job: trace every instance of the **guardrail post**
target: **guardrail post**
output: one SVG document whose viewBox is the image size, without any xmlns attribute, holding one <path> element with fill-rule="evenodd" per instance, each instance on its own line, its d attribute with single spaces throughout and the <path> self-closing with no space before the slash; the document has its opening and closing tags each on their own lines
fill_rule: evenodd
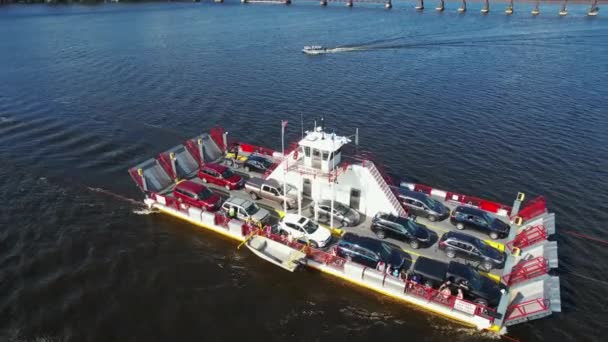
<svg viewBox="0 0 608 342">
<path fill-rule="evenodd" d="M 138 175 L 141 177 L 142 183 L 142 187 L 144 192 L 146 192 L 148 191 L 147 182 L 143 172 L 143 169 L 139 168 L 137 171 Z"/>
<path fill-rule="evenodd" d="M 200 137 L 197 141 L 199 152 L 200 158 L 200 162 L 201 166 L 205 163 L 204 158 L 204 154 L 203 141 Z"/>
<path fill-rule="evenodd" d="M 176 166 L 176 159 L 174 151 L 169 154 L 171 163 L 172 170 L 174 174 L 174 181 L 177 182 L 178 180 L 178 176 Z"/>
</svg>

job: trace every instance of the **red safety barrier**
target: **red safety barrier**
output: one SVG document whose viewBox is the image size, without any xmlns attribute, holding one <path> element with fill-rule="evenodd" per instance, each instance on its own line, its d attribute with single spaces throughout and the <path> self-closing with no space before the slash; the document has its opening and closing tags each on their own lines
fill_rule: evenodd
<svg viewBox="0 0 608 342">
<path fill-rule="evenodd" d="M 240 148 L 240 151 L 251 154 L 255 153 L 270 156 L 272 157 L 275 152 L 273 149 L 263 147 L 255 145 L 244 143 L 237 142 Z"/>
<path fill-rule="evenodd" d="M 500 209 L 505 210 L 508 214 L 512 211 L 512 207 L 502 204 L 496 202 L 490 201 L 475 197 L 456 193 L 454 192 L 447 192 L 445 199 L 447 201 L 453 201 L 464 204 L 477 207 L 482 210 L 494 213 L 497 213 Z"/>
<path fill-rule="evenodd" d="M 533 245 L 539 242 L 547 239 L 547 235 L 546 228 L 542 225 L 537 225 L 535 226 L 529 227 L 520 232 L 513 240 L 507 243 L 507 247 L 511 250 L 515 247 L 522 249 Z"/>
<path fill-rule="evenodd" d="M 540 196 L 530 201 L 518 212 L 517 216 L 521 217 L 525 221 L 527 221 L 534 218 L 547 212 L 545 196 Z"/>
<path fill-rule="evenodd" d="M 547 260 L 541 256 L 525 261 L 521 262 L 513 267 L 512 271 L 508 274 L 503 276 L 503 282 L 508 286 L 522 282 L 542 275 L 547 274 L 549 269 Z"/>
<path fill-rule="evenodd" d="M 512 320 L 525 317 L 549 310 L 549 305 L 548 300 L 540 298 L 519 303 L 508 308 L 507 313 L 506 321 Z"/>
<path fill-rule="evenodd" d="M 414 191 L 418 192 L 422 192 L 428 195 L 431 194 L 432 189 L 433 189 L 432 187 L 420 184 L 415 184 L 414 189 Z"/>
</svg>

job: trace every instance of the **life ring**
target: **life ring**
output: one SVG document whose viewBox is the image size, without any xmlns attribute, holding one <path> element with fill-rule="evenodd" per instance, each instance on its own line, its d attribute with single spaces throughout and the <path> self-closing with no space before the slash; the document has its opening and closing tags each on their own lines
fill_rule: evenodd
<svg viewBox="0 0 608 342">
<path fill-rule="evenodd" d="M 298 150 L 294 151 L 293 155 L 293 159 L 296 160 L 298 159 L 298 151 L 296 151 Z"/>
</svg>

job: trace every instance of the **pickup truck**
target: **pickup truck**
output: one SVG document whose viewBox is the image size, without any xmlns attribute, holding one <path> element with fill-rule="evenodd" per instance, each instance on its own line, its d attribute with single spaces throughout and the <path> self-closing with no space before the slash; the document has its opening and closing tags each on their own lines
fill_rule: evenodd
<svg viewBox="0 0 608 342">
<path fill-rule="evenodd" d="M 287 194 L 285 197 L 282 193 L 283 185 L 273 179 L 265 180 L 261 178 L 253 177 L 248 179 L 245 185 L 245 189 L 250 195 L 252 199 L 256 200 L 264 198 L 275 202 L 282 203 L 286 198 L 287 202 L 287 208 L 290 209 L 297 206 L 297 193 L 295 188 L 287 184 Z"/>
<path fill-rule="evenodd" d="M 496 307 L 499 303 L 502 294 L 499 285 L 488 278 L 480 274 L 471 266 L 452 261 L 448 264 L 440 261 L 424 257 L 418 257 L 412 269 L 412 274 L 419 277 L 424 285 L 437 289 L 442 283 L 450 282 L 449 288 L 454 292 L 459 288 L 463 290 L 464 298 L 485 306 Z"/>
</svg>

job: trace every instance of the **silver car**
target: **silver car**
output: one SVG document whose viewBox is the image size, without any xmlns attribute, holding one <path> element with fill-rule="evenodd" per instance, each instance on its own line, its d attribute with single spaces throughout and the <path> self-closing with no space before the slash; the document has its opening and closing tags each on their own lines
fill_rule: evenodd
<svg viewBox="0 0 608 342">
<path fill-rule="evenodd" d="M 334 222 L 338 222 L 345 226 L 355 226 L 360 223 L 361 216 L 358 212 L 351 208 L 339 202 L 334 201 L 333 216 Z M 323 218 L 330 222 L 331 204 L 331 200 L 323 200 L 316 203 L 310 207 L 311 214 L 315 215 L 314 214 L 316 208 L 320 220 Z"/>
<path fill-rule="evenodd" d="M 250 220 L 254 222 L 260 222 L 265 223 L 270 217 L 270 212 L 267 210 L 259 207 L 257 204 L 250 200 L 236 197 L 232 197 L 225 201 L 222 206 L 222 210 L 228 215 L 233 214 L 233 218 L 235 218 L 246 222 Z"/>
</svg>

